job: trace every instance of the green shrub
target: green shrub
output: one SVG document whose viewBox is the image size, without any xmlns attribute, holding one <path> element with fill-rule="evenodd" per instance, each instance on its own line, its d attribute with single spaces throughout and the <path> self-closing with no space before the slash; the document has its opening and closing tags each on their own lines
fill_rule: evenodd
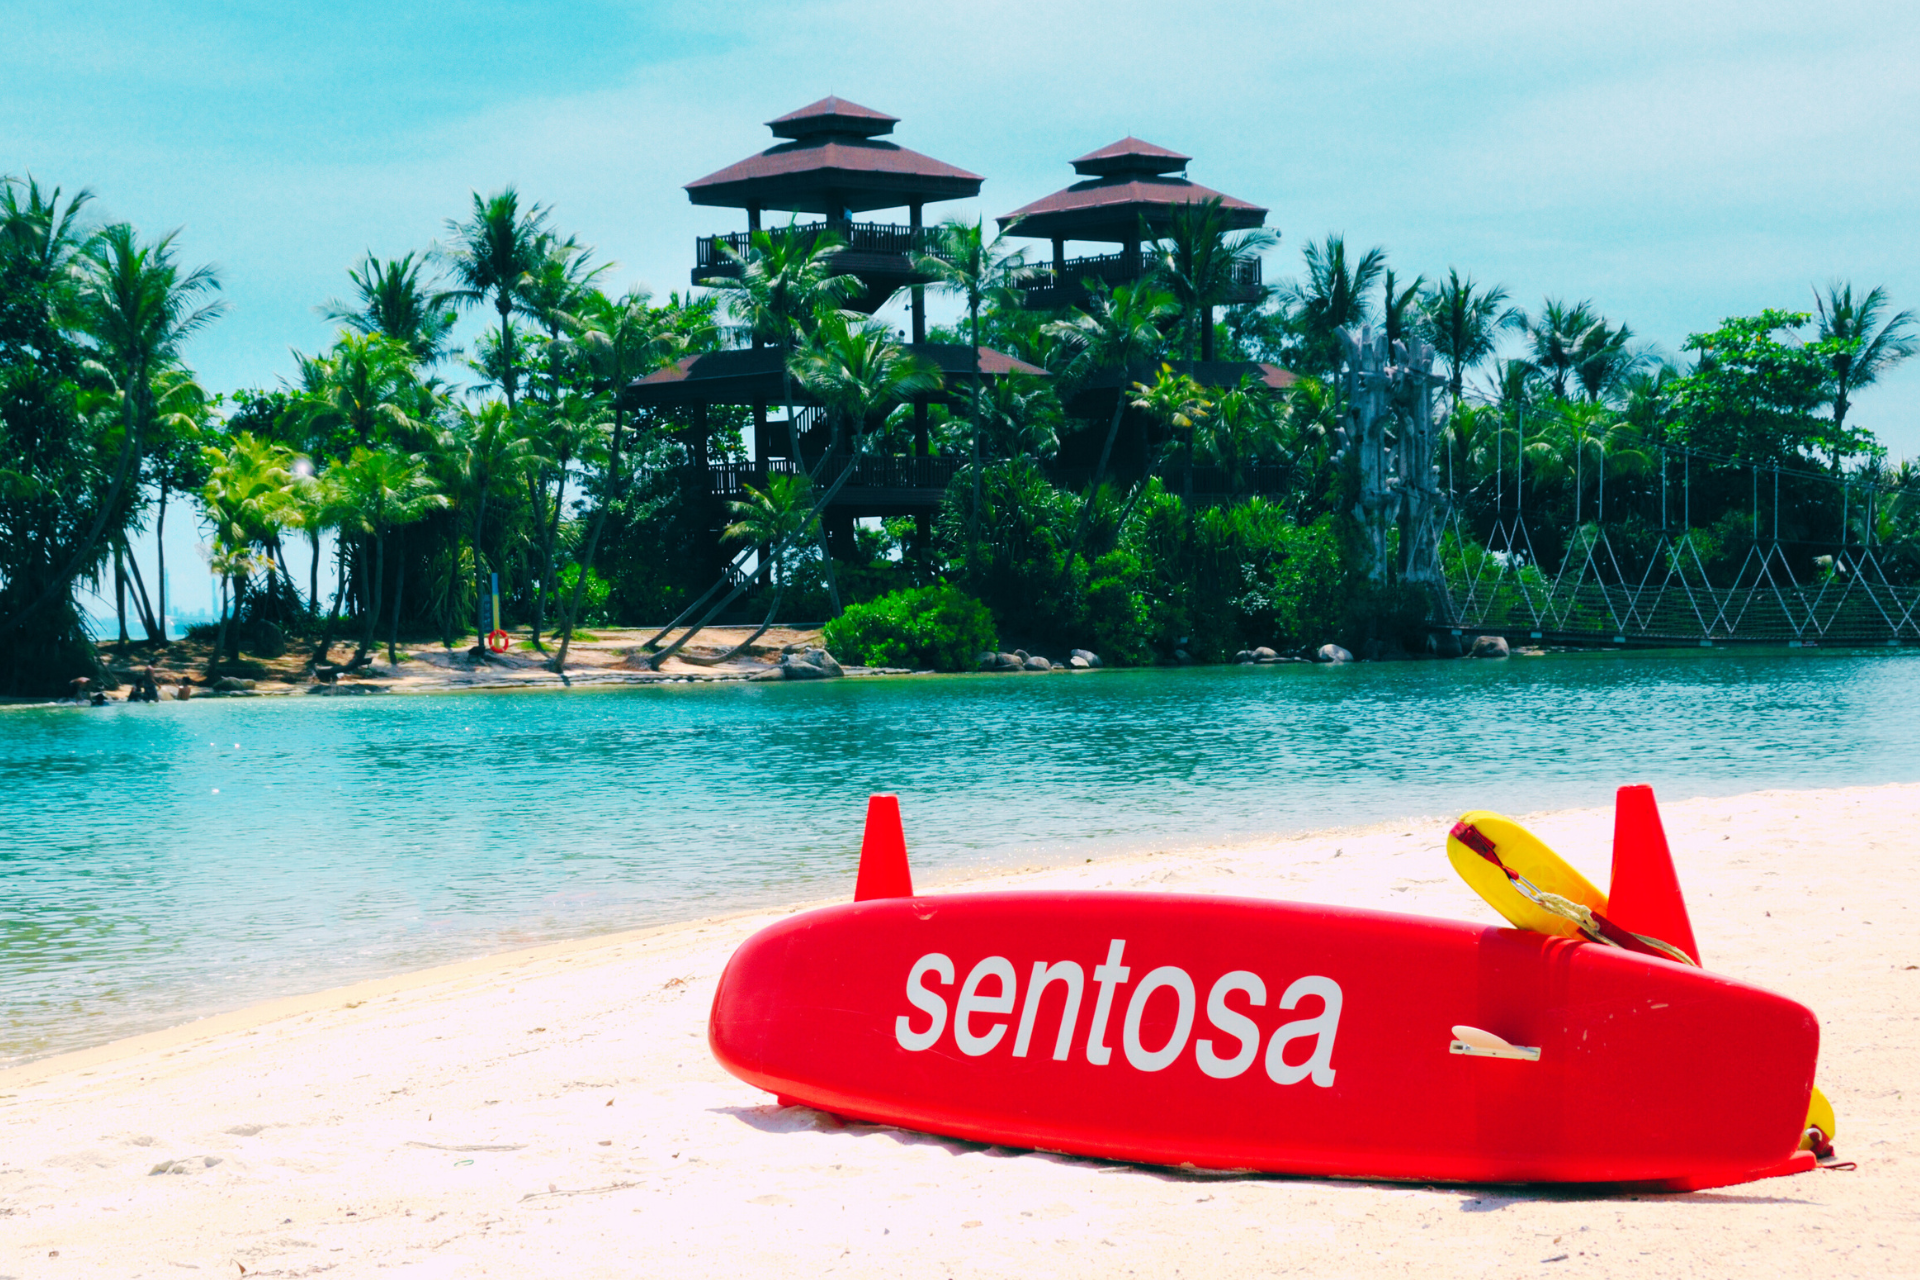
<svg viewBox="0 0 1920 1280">
<path fill-rule="evenodd" d="M 971 670 L 980 652 L 995 649 L 997 641 L 992 614 L 981 602 L 950 585 L 939 585 L 894 592 L 868 603 L 852 605 L 825 626 L 823 635 L 826 647 L 840 661 L 851 665 L 929 668 L 944 671 Z"/>
<path fill-rule="evenodd" d="M 612 592 L 611 584 L 596 570 L 589 569 L 585 587 L 580 596 L 578 616 L 574 619 L 576 627 L 582 623 L 605 623 L 608 619 L 608 607 Z M 565 622 L 565 612 L 574 597 L 574 592 L 580 576 L 580 566 L 576 563 L 564 566 L 557 575 L 558 583 L 555 604 L 551 611 L 557 628 Z"/>
</svg>

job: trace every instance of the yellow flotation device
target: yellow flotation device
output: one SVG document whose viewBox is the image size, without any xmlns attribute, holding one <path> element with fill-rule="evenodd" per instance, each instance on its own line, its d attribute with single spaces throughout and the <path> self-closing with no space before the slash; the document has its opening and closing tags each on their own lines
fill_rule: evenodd
<svg viewBox="0 0 1920 1280">
<path fill-rule="evenodd" d="M 1608 898 L 1533 833 L 1509 817 L 1488 811 L 1471 811 L 1463 815 L 1447 837 L 1446 851 L 1453 868 L 1489 905 L 1517 927 L 1544 934 L 1574 938 L 1586 936 L 1577 920 L 1545 909 L 1525 894 L 1502 869 L 1502 864 L 1540 889 L 1604 916 Z M 1498 864 L 1469 843 L 1476 835 L 1497 850 Z"/>
</svg>

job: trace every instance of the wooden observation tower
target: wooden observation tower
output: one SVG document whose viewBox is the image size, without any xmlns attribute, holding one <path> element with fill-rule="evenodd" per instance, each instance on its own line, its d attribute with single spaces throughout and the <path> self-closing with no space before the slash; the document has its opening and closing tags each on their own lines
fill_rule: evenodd
<svg viewBox="0 0 1920 1280">
<path fill-rule="evenodd" d="M 827 97 L 769 122 L 775 145 L 685 186 L 692 204 L 744 210 L 747 230 L 698 237 L 691 281 L 705 286 L 739 275 L 753 232 L 769 228 L 769 215 L 786 214 L 803 234 L 831 233 L 841 245 L 831 257 L 835 270 L 857 277 L 865 287 L 850 307 L 871 314 L 903 288 L 911 289 L 910 350 L 937 369 L 954 394 L 963 396 L 976 367 L 989 379 L 1015 372 L 1044 376 L 1046 372 L 993 350 L 927 342 L 924 297 L 927 278 L 915 270 L 914 257 L 936 249 L 924 222 L 926 205 L 978 195 L 982 177 L 887 140 L 898 118 L 836 97 Z M 738 496 L 746 484 L 764 487 L 768 472 L 817 471 L 832 438 L 819 407 L 795 387 L 801 458 L 793 458 L 787 423 L 768 421 L 768 407 L 783 404 L 780 351 L 757 343 L 752 347 L 688 357 L 630 385 L 623 398 L 628 406 L 690 407 L 696 424 L 694 464 L 716 500 Z M 910 456 L 858 458 L 852 480 L 841 488 L 822 517 L 831 542 L 850 551 L 855 518 L 914 514 L 924 539 L 927 518 L 939 505 L 958 460 L 930 456 L 925 398 L 915 406 L 915 444 Z M 752 463 L 712 463 L 706 455 L 705 412 L 712 406 L 748 406 L 753 414 Z M 905 209 L 906 223 L 855 220 L 861 214 Z M 828 474 L 842 469 L 830 459 Z"/>
</svg>

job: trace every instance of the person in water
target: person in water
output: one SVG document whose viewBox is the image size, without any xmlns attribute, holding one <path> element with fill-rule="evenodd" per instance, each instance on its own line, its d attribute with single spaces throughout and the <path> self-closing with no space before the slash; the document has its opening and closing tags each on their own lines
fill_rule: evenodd
<svg viewBox="0 0 1920 1280">
<path fill-rule="evenodd" d="M 176 700 L 189 700 L 192 696 L 191 686 L 184 678 L 173 695 Z"/>
</svg>

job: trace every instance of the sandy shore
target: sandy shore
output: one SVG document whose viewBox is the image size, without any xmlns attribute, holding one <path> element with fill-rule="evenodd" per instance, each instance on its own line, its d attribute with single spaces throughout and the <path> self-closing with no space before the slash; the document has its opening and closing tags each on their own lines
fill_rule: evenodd
<svg viewBox="0 0 1920 1280">
<path fill-rule="evenodd" d="M 396 649 L 396 663 L 387 663 L 385 644 L 375 647 L 367 664 L 324 684 L 314 677 L 310 642 L 296 641 L 277 658 L 245 653 L 239 663 L 222 663 L 220 673 L 245 681 L 250 687 L 238 692 L 216 691 L 217 678 L 210 670 L 210 643 L 180 639 L 160 648 L 142 643 L 102 646 L 102 656 L 118 683 L 108 695 L 111 701 L 124 700 L 136 675 L 150 666 L 165 698 L 171 699 L 184 682 L 193 696 L 344 696 L 386 693 L 418 693 L 507 688 L 557 688 L 599 684 L 731 681 L 778 678 L 782 652 L 820 646 L 820 630 L 771 627 L 728 662 L 717 660 L 752 637 L 752 627 L 710 627 L 655 671 L 648 661 L 653 651 L 644 647 L 658 628 L 599 628 L 576 637 L 570 648 L 565 681 L 548 666 L 559 649 L 557 638 L 548 635 L 544 652 L 532 650 L 528 631 L 514 631 L 507 652 L 470 657 L 471 635 L 462 639 L 454 649 L 414 640 Z M 343 665 L 355 652 L 352 640 L 340 640 L 329 651 L 332 662 Z M 847 675 L 901 674 L 891 669 L 849 668 Z M 34 705 L 46 699 L 11 699 L 14 704 Z"/>
<path fill-rule="evenodd" d="M 1666 820 L 1708 966 L 1805 1001 L 1823 1020 L 1821 1082 L 1839 1112 L 1839 1151 L 1860 1166 L 1680 1196 L 1606 1196 L 1584 1191 L 1417 1187 L 1265 1177 L 1210 1177 L 974 1146 L 787 1109 L 718 1070 L 703 1031 L 714 982 L 732 947 L 775 915 L 730 918 L 501 956 L 288 1001 L 0 1073 L 0 1277 L 383 1274 L 418 1277 L 1263 1275 L 1866 1276 L 1920 1274 L 1920 1122 L 1903 1093 L 1920 1089 L 1919 785 L 1668 802 Z M 1244 846 L 1179 851 L 1001 877 L 978 884 L 1189 890 L 1298 898 L 1493 921 L 1445 864 L 1440 817 Z M 1611 813 L 1584 810 L 1537 817 L 1531 824 L 1604 884 Z"/>
</svg>

